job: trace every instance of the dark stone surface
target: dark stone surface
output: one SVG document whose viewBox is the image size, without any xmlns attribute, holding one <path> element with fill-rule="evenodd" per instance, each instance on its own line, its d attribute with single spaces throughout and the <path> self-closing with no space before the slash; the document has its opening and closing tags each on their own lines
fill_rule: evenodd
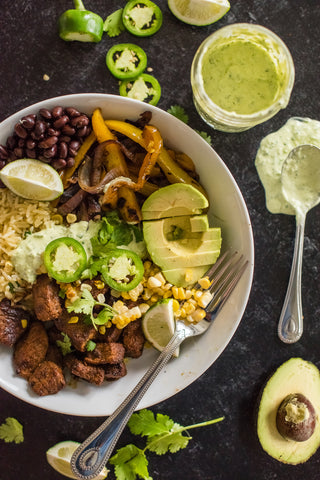
<svg viewBox="0 0 320 480">
<path fill-rule="evenodd" d="M 230 12 L 216 24 L 200 28 L 181 23 L 171 14 L 165 0 L 157 0 L 164 13 L 163 28 L 152 38 L 137 38 L 125 33 L 117 38 L 104 37 L 101 43 L 94 45 L 62 42 L 57 35 L 56 23 L 59 14 L 71 6 L 71 1 L 1 0 L 0 120 L 29 104 L 57 95 L 80 92 L 118 93 L 117 81 L 111 76 L 105 66 L 105 54 L 111 45 L 122 42 L 136 43 L 146 50 L 149 65 L 162 85 L 162 97 L 158 106 L 165 110 L 177 103 L 186 108 L 191 127 L 211 133 L 214 147 L 231 170 L 246 200 L 251 217 L 255 239 L 256 258 L 254 282 L 249 302 L 240 326 L 227 348 L 211 368 L 189 387 L 172 398 L 152 408 L 154 412 L 166 413 L 182 424 L 187 425 L 222 415 L 226 417 L 224 423 L 192 431 L 193 439 L 184 451 L 162 457 L 150 455 L 149 472 L 154 479 L 179 480 L 268 480 L 319 479 L 320 455 L 318 451 L 306 464 L 293 467 L 280 464 L 265 454 L 258 443 L 254 423 L 257 396 L 263 384 L 274 369 L 292 356 L 299 356 L 320 366 L 319 342 L 320 338 L 320 285 L 319 278 L 320 252 L 319 248 L 320 210 L 315 208 L 307 217 L 302 289 L 305 327 L 303 338 L 295 345 L 284 345 L 277 338 L 276 327 L 287 285 L 293 249 L 294 217 L 269 214 L 265 207 L 264 194 L 254 166 L 255 155 L 260 141 L 264 136 L 282 126 L 289 117 L 297 115 L 319 119 L 319 36 L 320 8 L 318 0 L 253 0 L 233 1 Z M 296 69 L 296 81 L 289 106 L 270 121 L 241 134 L 226 134 L 213 131 L 201 121 L 193 106 L 189 75 L 192 58 L 201 41 L 219 27 L 236 22 L 259 23 L 271 29 L 285 41 L 293 56 Z M 35 408 L 2 391 L 0 395 L 0 422 L 12 415 L 24 424 L 25 442 L 20 445 L 0 443 L 0 480 L 15 480 L 19 478 L 55 480 L 61 477 L 46 463 L 45 450 L 59 441 L 70 439 L 81 441 L 101 423 L 101 418 L 84 418 L 60 415 Z M 105 17 L 125 3 L 118 1 L 87 0 L 87 7 Z M 126 429 L 118 445 L 126 445 L 132 438 Z M 43 74 L 49 75 L 50 81 L 43 81 Z"/>
</svg>

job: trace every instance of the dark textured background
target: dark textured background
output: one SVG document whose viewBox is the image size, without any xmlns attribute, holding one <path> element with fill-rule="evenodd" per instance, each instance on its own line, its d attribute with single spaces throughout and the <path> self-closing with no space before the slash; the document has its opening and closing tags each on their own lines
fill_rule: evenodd
<svg viewBox="0 0 320 480">
<path fill-rule="evenodd" d="M 211 133 L 214 147 L 232 172 L 245 198 L 252 221 L 255 240 L 256 257 L 254 281 L 249 303 L 239 328 L 227 348 L 215 363 L 200 379 L 172 398 L 152 408 L 154 412 L 166 413 L 182 424 L 186 425 L 223 415 L 227 418 L 220 424 L 192 431 L 193 438 L 188 448 L 178 453 L 161 457 L 149 455 L 150 475 L 156 480 L 224 480 L 319 479 L 320 453 L 315 454 L 306 464 L 297 466 L 282 465 L 266 455 L 258 443 L 254 423 L 254 416 L 259 390 L 273 370 L 292 356 L 299 356 L 320 366 L 320 285 L 319 278 L 320 252 L 319 248 L 320 210 L 315 208 L 307 217 L 302 289 L 305 327 L 303 338 L 295 345 L 284 345 L 277 339 L 276 328 L 287 285 L 292 255 L 295 225 L 293 217 L 269 214 L 265 207 L 264 194 L 254 166 L 255 155 L 261 139 L 284 124 L 289 117 L 299 115 L 320 120 L 319 101 L 319 39 L 320 5 L 318 0 L 234 0 L 229 13 L 217 23 L 207 27 L 194 27 L 181 23 L 170 13 L 165 0 L 157 0 L 164 13 L 163 27 L 154 37 L 140 39 L 127 33 L 111 40 L 106 34 L 100 44 L 64 43 L 57 35 L 56 25 L 59 14 L 71 6 L 73 2 L 65 0 L 46 1 L 40 0 L 1 0 L 0 33 L 0 121 L 29 104 L 57 95 L 80 92 L 118 93 L 117 81 L 111 76 L 105 66 L 105 54 L 111 45 L 122 42 L 136 43 L 145 49 L 154 74 L 162 86 L 162 97 L 158 106 L 165 110 L 177 102 L 187 110 L 191 127 Z M 220 27 L 235 22 L 258 23 L 271 29 L 283 39 L 292 53 L 296 69 L 296 81 L 289 106 L 273 119 L 244 133 L 228 134 L 213 131 L 203 123 L 193 107 L 189 75 L 193 55 L 203 39 Z M 0 479 L 53 480 L 63 479 L 46 463 L 45 451 L 55 443 L 69 439 L 83 441 L 89 433 L 101 423 L 101 418 L 87 418 L 58 415 L 30 406 L 0 390 L 0 423 L 8 416 L 14 416 L 24 424 L 25 440 L 22 445 L 0 443 Z M 105 17 L 126 2 L 117 0 L 86 0 L 86 7 Z M 132 440 L 127 428 L 119 441 L 119 447 Z M 49 75 L 50 81 L 43 81 L 43 74 Z"/>
</svg>

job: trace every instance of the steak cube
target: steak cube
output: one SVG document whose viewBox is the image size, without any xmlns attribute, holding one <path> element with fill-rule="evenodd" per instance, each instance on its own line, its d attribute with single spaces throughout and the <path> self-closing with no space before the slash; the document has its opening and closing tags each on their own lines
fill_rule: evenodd
<svg viewBox="0 0 320 480">
<path fill-rule="evenodd" d="M 45 358 L 48 348 L 48 336 L 44 327 L 41 322 L 36 321 L 36 322 L 31 323 L 29 331 L 19 340 L 14 349 L 14 362 L 17 374 L 18 374 L 24 378 L 28 379 L 36 368 Z"/>
<path fill-rule="evenodd" d="M 32 374 L 29 379 L 29 383 L 32 389 L 36 394 L 40 396 L 51 395 L 58 393 L 65 385 L 65 379 L 61 367 L 51 361 L 46 360 L 39 364 Z"/>
<path fill-rule="evenodd" d="M 60 316 L 62 312 L 62 308 L 59 295 L 59 291 L 60 287 L 54 280 L 50 279 L 47 275 L 44 274 L 37 277 L 37 280 L 32 289 L 32 293 L 34 305 L 34 309 L 37 319 L 44 322 L 56 319 Z"/>
<path fill-rule="evenodd" d="M 22 324 L 22 320 L 26 319 L 29 323 L 30 318 L 29 314 L 21 308 L 16 306 L 11 306 L 10 301 L 5 299 L 0 302 L 0 343 L 11 347 L 14 345 L 26 330 L 26 329 Z"/>
</svg>

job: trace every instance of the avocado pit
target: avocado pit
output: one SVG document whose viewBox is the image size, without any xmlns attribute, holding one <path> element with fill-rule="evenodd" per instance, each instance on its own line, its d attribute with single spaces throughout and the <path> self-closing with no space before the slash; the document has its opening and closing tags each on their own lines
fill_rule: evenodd
<svg viewBox="0 0 320 480">
<path fill-rule="evenodd" d="M 280 434 L 287 439 L 299 442 L 303 442 L 309 439 L 314 434 L 316 423 L 316 412 L 311 402 L 301 393 L 296 393 L 294 394 L 290 394 L 286 396 L 280 405 L 277 412 L 276 421 L 277 428 Z"/>
</svg>

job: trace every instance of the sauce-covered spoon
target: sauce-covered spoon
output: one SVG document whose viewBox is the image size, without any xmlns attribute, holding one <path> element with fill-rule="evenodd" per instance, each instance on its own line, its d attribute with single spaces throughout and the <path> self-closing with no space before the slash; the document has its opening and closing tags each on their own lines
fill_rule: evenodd
<svg viewBox="0 0 320 480">
<path fill-rule="evenodd" d="M 296 230 L 294 252 L 289 282 L 283 307 L 281 313 L 278 326 L 278 334 L 280 339 L 286 343 L 293 343 L 299 340 L 303 332 L 303 320 L 301 296 L 301 278 L 305 222 L 307 212 L 314 207 L 320 202 L 320 149 L 313 145 L 300 145 L 292 150 L 283 164 L 281 173 L 282 191 L 285 198 L 293 207 L 296 213 Z"/>
</svg>

